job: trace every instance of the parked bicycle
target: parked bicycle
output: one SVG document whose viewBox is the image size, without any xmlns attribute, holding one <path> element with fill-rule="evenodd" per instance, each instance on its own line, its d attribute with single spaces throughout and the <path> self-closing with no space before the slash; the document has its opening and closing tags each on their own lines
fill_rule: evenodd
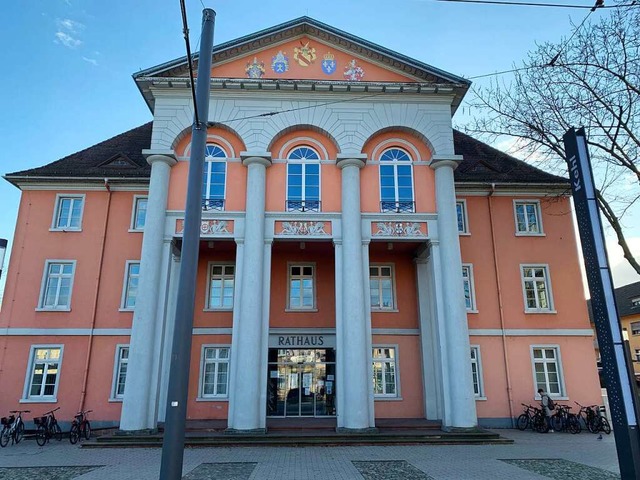
<svg viewBox="0 0 640 480">
<path fill-rule="evenodd" d="M 576 402 L 575 402 L 580 408 L 579 415 L 588 430 L 592 433 L 596 433 L 603 432 L 607 434 L 611 433 L 611 427 L 607 418 L 603 416 L 599 406 L 598 405 L 584 406 Z"/>
<path fill-rule="evenodd" d="M 572 434 L 580 433 L 582 429 L 579 418 L 577 415 L 570 412 L 571 406 L 556 404 L 556 410 L 550 419 L 552 428 L 556 431 L 567 431 Z"/>
<path fill-rule="evenodd" d="M 39 446 L 43 446 L 48 442 L 50 438 L 54 438 L 60 442 L 62 439 L 62 432 L 54 413 L 61 408 L 57 408 L 45 413 L 43 416 L 34 418 L 34 422 L 37 428 L 36 435 L 36 441 Z"/>
<path fill-rule="evenodd" d="M 524 408 L 524 413 L 519 416 L 516 424 L 518 429 L 524 430 L 530 427 L 534 430 L 541 433 L 546 433 L 550 428 L 542 409 L 530 405 L 522 404 Z"/>
<path fill-rule="evenodd" d="M 91 426 L 89 420 L 88 422 L 87 414 L 93 411 L 91 409 L 86 411 L 81 411 L 76 414 L 72 424 L 69 437 L 71 444 L 76 444 L 81 437 L 83 437 L 87 440 L 89 440 L 91 436 Z"/>
<path fill-rule="evenodd" d="M 30 410 L 15 410 L 8 413 L 17 414 L 17 418 L 15 415 L 11 415 L 8 417 L 2 417 L 0 420 L 3 427 L 0 433 L 0 447 L 7 447 L 10 437 L 13 443 L 18 444 L 23 439 L 25 427 L 21 415 L 24 413 L 30 413 Z"/>
</svg>

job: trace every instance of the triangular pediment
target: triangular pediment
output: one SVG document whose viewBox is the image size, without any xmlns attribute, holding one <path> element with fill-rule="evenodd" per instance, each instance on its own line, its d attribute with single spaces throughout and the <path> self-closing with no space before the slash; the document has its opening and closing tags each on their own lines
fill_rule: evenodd
<svg viewBox="0 0 640 480">
<path fill-rule="evenodd" d="M 302 17 L 277 26 L 218 45 L 214 46 L 212 76 L 218 78 L 239 79 L 248 78 L 362 82 L 426 83 L 469 88 L 469 81 L 337 29 L 308 17 Z M 188 78 L 188 59 L 184 57 L 137 73 L 133 77 L 137 79 L 152 77 Z M 197 53 L 193 63 L 197 67 Z"/>
</svg>

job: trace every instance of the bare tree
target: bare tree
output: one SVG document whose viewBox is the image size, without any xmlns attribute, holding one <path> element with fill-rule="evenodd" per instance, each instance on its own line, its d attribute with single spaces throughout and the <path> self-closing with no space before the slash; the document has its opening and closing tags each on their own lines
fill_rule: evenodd
<svg viewBox="0 0 640 480">
<path fill-rule="evenodd" d="M 530 53 L 521 68 L 517 68 L 511 81 L 494 81 L 487 87 L 474 90 L 475 97 L 472 103 L 478 113 L 466 127 L 467 132 L 495 139 L 504 136 L 514 138 L 518 152 L 537 162 L 543 162 L 547 169 L 565 173 L 563 134 L 571 127 L 585 126 L 591 158 L 599 191 L 599 205 L 602 213 L 613 229 L 627 261 L 640 275 L 640 265 L 631 252 L 625 239 L 623 221 L 624 215 L 640 198 L 640 85 L 640 2 L 633 5 L 623 6 L 606 13 L 602 9 L 596 12 L 603 15 L 600 20 L 573 27 L 573 36 L 559 44 L 545 43 Z"/>
</svg>

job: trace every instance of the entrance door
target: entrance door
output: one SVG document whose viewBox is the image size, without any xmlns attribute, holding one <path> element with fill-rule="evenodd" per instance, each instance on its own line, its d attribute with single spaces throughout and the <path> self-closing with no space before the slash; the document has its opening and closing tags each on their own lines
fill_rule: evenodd
<svg viewBox="0 0 640 480">
<path fill-rule="evenodd" d="M 269 359 L 267 405 L 267 415 L 281 417 L 302 417 L 335 416 L 335 358 L 333 350 L 288 350 L 272 349 L 269 353 Z"/>
</svg>

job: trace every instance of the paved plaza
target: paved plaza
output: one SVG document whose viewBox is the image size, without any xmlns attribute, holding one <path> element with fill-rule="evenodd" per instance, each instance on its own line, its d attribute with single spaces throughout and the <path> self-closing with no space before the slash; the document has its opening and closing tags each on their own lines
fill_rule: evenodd
<svg viewBox="0 0 640 480">
<path fill-rule="evenodd" d="M 429 479 L 440 480 L 487 479 L 530 480 L 539 479 L 574 480 L 606 480 L 619 478 L 615 444 L 612 434 L 599 441 L 597 435 L 586 433 L 575 435 L 560 433 L 542 435 L 528 431 L 500 430 L 500 434 L 516 441 L 511 445 L 377 446 L 312 447 L 258 447 L 190 448 L 185 451 L 183 475 L 186 480 L 220 479 L 225 480 L 263 479 L 285 480 L 322 479 L 408 480 Z M 32 439 L 0 450 L 0 480 L 66 480 L 70 479 L 83 480 L 113 479 L 126 480 L 156 480 L 159 474 L 161 449 L 123 448 L 85 449 L 71 445 L 66 439 L 59 443 L 55 441 L 40 448 Z"/>
</svg>

